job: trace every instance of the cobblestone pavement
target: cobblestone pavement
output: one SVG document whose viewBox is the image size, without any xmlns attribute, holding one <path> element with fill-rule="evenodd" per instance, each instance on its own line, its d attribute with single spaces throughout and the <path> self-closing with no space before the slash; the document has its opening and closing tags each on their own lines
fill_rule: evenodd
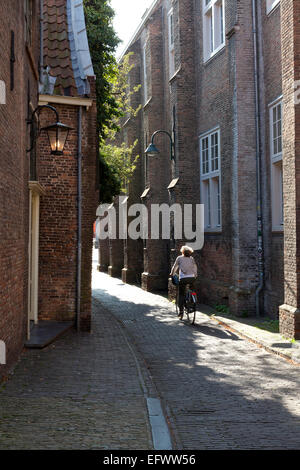
<svg viewBox="0 0 300 470">
<path fill-rule="evenodd" d="M 121 324 L 104 309 L 99 314 L 99 304 L 94 300 L 93 311 L 93 334 L 79 334 L 74 330 L 70 330 L 53 344 L 42 350 L 27 350 L 22 356 L 11 378 L 0 389 L 0 449 L 89 449 L 148 450 L 153 448 L 144 390 L 146 382 L 141 376 L 142 369 L 137 366 L 136 359 Z"/>
<path fill-rule="evenodd" d="M 170 426 L 174 449 L 300 449 L 300 423 L 299 368 L 243 339 L 203 314 L 198 314 L 196 325 L 191 326 L 177 320 L 173 306 L 164 297 L 145 292 L 138 287 L 127 285 L 93 269 L 93 329 L 90 335 L 71 330 L 53 344 L 42 350 L 27 350 L 22 356 L 11 378 L 0 388 L 0 449 L 47 449 L 152 450 L 153 445 L 145 397 L 160 397 Z"/>
<path fill-rule="evenodd" d="M 167 416 L 175 442 L 174 449 L 300 449 L 300 383 L 299 368 L 245 340 L 221 326 L 204 314 L 198 313 L 196 325 L 192 326 L 178 320 L 173 307 L 164 297 L 145 292 L 135 286 L 125 285 L 118 279 L 114 279 L 102 273 L 94 273 L 93 283 L 94 289 L 94 296 L 124 324 L 136 348 L 143 357 L 166 409 Z"/>
</svg>

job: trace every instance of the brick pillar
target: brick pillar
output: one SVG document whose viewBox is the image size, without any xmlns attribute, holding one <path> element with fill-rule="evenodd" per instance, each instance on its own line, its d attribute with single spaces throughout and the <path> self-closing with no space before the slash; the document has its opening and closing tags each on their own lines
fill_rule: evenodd
<svg viewBox="0 0 300 470">
<path fill-rule="evenodd" d="M 283 102 L 283 180 L 284 202 L 284 304 L 279 307 L 280 331 L 284 336 L 300 340 L 300 259 L 298 255 L 300 246 L 300 142 L 298 137 L 300 134 L 300 104 L 294 96 L 294 82 L 300 79 L 300 25 L 299 21 L 300 5 L 297 0 L 287 0 L 281 3 L 281 24 L 282 58 Z"/>
<path fill-rule="evenodd" d="M 149 53 L 147 57 L 147 63 L 148 73 L 151 77 L 148 93 L 149 99 L 147 104 L 144 108 L 144 125 L 148 135 L 149 143 L 152 133 L 158 130 L 168 130 L 164 117 L 165 111 L 164 68 L 165 67 L 162 29 L 163 25 L 162 21 L 163 17 L 161 8 L 159 8 L 153 12 L 148 29 L 148 35 Z M 144 202 L 147 207 L 150 218 L 152 204 L 157 204 L 168 203 L 168 193 L 167 189 L 170 179 L 169 171 L 170 151 L 170 142 L 167 136 L 162 134 L 156 134 L 155 143 L 160 152 L 157 156 L 148 157 L 148 185 L 150 189 Z M 167 290 L 168 284 L 168 240 L 156 240 L 149 237 L 144 248 L 144 271 L 142 274 L 142 288 L 148 291 Z"/>
<path fill-rule="evenodd" d="M 116 213 L 116 238 L 109 238 L 109 259 L 108 274 L 113 277 L 121 277 L 124 260 L 124 239 L 119 239 L 119 197 L 117 196 L 114 201 L 113 205 Z"/>
<path fill-rule="evenodd" d="M 123 261 L 123 250 L 124 240 L 118 240 L 120 239 L 111 240 L 110 238 L 109 243 L 109 259 L 108 274 L 113 277 L 121 277 L 122 275 Z"/>
<path fill-rule="evenodd" d="M 122 270 L 122 281 L 125 283 L 141 283 L 141 274 L 143 270 L 143 244 L 142 240 L 133 240 L 129 239 L 124 242 L 124 267 Z"/>
<path fill-rule="evenodd" d="M 258 281 L 257 219 L 256 208 L 257 207 L 256 168 L 255 106 L 255 91 L 253 82 L 254 72 L 254 55 L 252 21 L 252 9 L 251 2 L 241 2 L 238 12 L 238 19 L 241 30 L 230 38 L 229 46 L 236 62 L 234 75 L 235 85 L 233 100 L 233 144 L 232 167 L 232 199 L 231 203 L 232 209 L 232 282 L 229 293 L 229 305 L 232 312 L 237 315 L 255 315 L 255 293 Z M 249 192 L 249 184 L 245 184 L 246 175 L 248 182 L 253 181 L 253 190 Z"/>
<path fill-rule="evenodd" d="M 168 283 L 168 262 L 165 261 L 168 259 L 168 251 L 167 247 L 168 245 L 166 240 L 157 240 L 149 238 L 146 242 L 143 253 L 144 263 L 144 271 L 141 276 L 142 288 L 148 291 L 153 292 L 167 289 Z M 151 204 L 153 200 L 150 199 L 147 205 L 149 217 L 150 220 L 151 208 Z M 154 203 L 160 204 L 160 202 L 156 202 Z"/>
<path fill-rule="evenodd" d="M 123 249 L 124 249 L 123 256 L 124 263 L 122 271 L 122 280 L 124 283 L 128 283 L 141 284 L 141 275 L 143 271 L 143 239 L 131 239 L 130 237 L 129 228 L 131 223 L 136 218 L 132 216 L 127 216 L 127 239 L 124 240 Z M 130 187 L 131 190 L 127 202 L 127 212 L 132 205 L 136 203 L 136 200 L 140 204 L 136 193 L 140 191 L 140 184 L 136 183 L 137 178 L 135 176 L 133 183 Z"/>
<path fill-rule="evenodd" d="M 175 157 L 175 161 L 169 162 L 169 170 L 170 178 L 168 182 L 169 192 L 169 205 L 180 204 L 184 215 L 184 204 L 192 204 L 194 209 L 196 204 L 200 203 L 199 182 L 199 166 L 197 120 L 196 80 L 195 69 L 195 56 L 194 52 L 195 36 L 194 24 L 195 12 L 194 7 L 189 0 L 183 0 L 173 5 L 175 48 L 175 70 L 177 71 L 168 84 L 170 95 L 170 102 L 168 120 L 175 128 Z M 169 248 L 169 263 L 171 268 L 176 258 L 180 254 L 180 247 L 185 244 L 189 245 L 192 240 L 182 239 L 171 240 Z M 176 289 L 169 281 L 169 298 L 175 298 Z M 182 237 L 186 236 L 183 230 Z M 172 225 L 174 230 L 174 222 Z"/>
<path fill-rule="evenodd" d="M 99 240 L 98 259 L 98 263 L 97 270 L 100 272 L 106 272 L 108 271 L 109 261 L 109 241 L 107 237 L 105 240 Z"/>
<path fill-rule="evenodd" d="M 126 120 L 123 130 L 124 141 L 128 147 L 135 143 L 138 140 L 133 152 L 132 159 L 133 161 L 138 157 L 135 163 L 135 170 L 130 180 L 127 193 L 128 197 L 127 203 L 128 209 L 134 204 L 141 203 L 140 197 L 144 189 L 143 166 L 144 145 L 142 144 L 143 140 L 143 134 L 141 130 L 142 111 L 140 110 L 136 116 L 131 116 L 131 118 Z M 124 266 L 122 270 L 122 280 L 126 283 L 136 283 L 140 284 L 141 280 L 141 274 L 143 271 L 143 243 L 141 239 L 133 240 L 128 237 L 124 242 Z M 140 41 L 136 41 L 128 50 L 134 54 L 130 57 L 130 62 L 133 67 L 130 72 L 129 81 L 131 90 L 141 84 L 141 66 Z M 143 97 L 141 88 L 130 97 L 130 104 L 135 111 L 142 102 Z M 134 217 L 128 217 L 128 227 L 133 218 Z"/>
</svg>

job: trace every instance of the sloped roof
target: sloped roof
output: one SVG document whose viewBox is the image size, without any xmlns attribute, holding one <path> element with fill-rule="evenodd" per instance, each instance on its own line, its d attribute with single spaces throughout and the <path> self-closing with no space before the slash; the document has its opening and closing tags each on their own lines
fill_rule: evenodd
<svg viewBox="0 0 300 470">
<path fill-rule="evenodd" d="M 89 49 L 85 25 L 85 21 L 82 0 L 44 0 L 43 25 L 43 38 L 44 68 L 48 70 L 49 75 L 56 78 L 55 82 L 54 89 L 49 88 L 43 92 L 69 96 L 75 96 L 89 94 L 89 84 L 87 80 L 88 76 L 94 75 Z"/>
</svg>

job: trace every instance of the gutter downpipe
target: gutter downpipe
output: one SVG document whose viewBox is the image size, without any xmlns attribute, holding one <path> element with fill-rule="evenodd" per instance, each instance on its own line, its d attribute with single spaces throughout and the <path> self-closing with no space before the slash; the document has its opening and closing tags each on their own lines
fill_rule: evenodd
<svg viewBox="0 0 300 470">
<path fill-rule="evenodd" d="M 43 25 L 44 17 L 43 4 L 44 0 L 40 0 L 40 65 L 39 69 L 40 75 L 40 83 L 42 80 L 42 75 L 44 63 L 43 58 Z"/>
<path fill-rule="evenodd" d="M 254 54 L 254 72 L 255 94 L 255 116 L 256 138 L 256 164 L 257 186 L 257 239 L 258 261 L 258 266 L 259 282 L 255 292 L 256 316 L 260 317 L 260 294 L 264 286 L 264 262 L 263 243 L 262 210 L 261 181 L 261 164 L 260 141 L 260 117 L 259 94 L 258 62 L 257 37 L 257 11 L 256 0 L 252 0 L 252 10 L 253 32 Z"/>
<path fill-rule="evenodd" d="M 82 190 L 81 186 L 82 176 L 82 168 L 81 170 L 82 162 L 82 106 L 79 106 L 78 111 L 78 144 L 77 167 L 78 168 L 77 175 L 77 216 L 78 220 L 77 233 L 77 267 L 76 290 L 76 327 L 77 331 L 80 331 L 80 318 L 81 296 L 81 261 L 82 243 L 81 236 L 82 214 L 82 209 L 81 205 L 82 199 Z"/>
</svg>

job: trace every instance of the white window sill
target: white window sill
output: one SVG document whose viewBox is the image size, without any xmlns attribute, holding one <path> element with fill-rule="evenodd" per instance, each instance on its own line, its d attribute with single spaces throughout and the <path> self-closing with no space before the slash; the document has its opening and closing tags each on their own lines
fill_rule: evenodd
<svg viewBox="0 0 300 470">
<path fill-rule="evenodd" d="M 122 126 L 123 128 L 127 126 L 127 125 L 131 119 L 130 117 L 128 118 L 127 119 L 123 124 Z"/>
<path fill-rule="evenodd" d="M 152 95 L 145 103 L 143 106 L 143 110 L 144 109 L 149 105 L 152 100 Z"/>
<path fill-rule="evenodd" d="M 272 7 L 266 10 L 267 17 L 268 16 L 270 16 L 278 7 L 279 9 L 280 3 L 280 1 L 277 3 Z"/>
<path fill-rule="evenodd" d="M 170 83 L 176 78 L 177 78 L 181 70 L 181 64 L 172 76 L 171 74 L 171 77 L 169 79 L 169 83 Z"/>
<path fill-rule="evenodd" d="M 210 56 L 203 59 L 203 63 L 206 65 L 207 64 L 219 53 L 224 49 L 226 44 L 225 45 L 225 42 L 222 44 L 210 54 Z"/>
<path fill-rule="evenodd" d="M 216 170 L 206 173 L 202 173 L 201 178 L 202 181 L 204 181 L 208 179 L 213 178 L 220 176 L 220 168 L 217 170 Z"/>
<path fill-rule="evenodd" d="M 205 233 L 212 233 L 210 234 L 216 233 L 218 234 L 222 232 L 222 227 L 213 227 L 211 228 L 205 227 L 204 230 Z"/>
<path fill-rule="evenodd" d="M 271 156 L 271 161 L 274 163 L 281 161 L 282 161 L 282 153 L 278 153 L 280 154 L 272 155 Z"/>
<path fill-rule="evenodd" d="M 280 226 L 273 226 L 272 229 L 272 233 L 282 233 L 284 232 L 284 228 L 283 225 L 278 225 Z"/>
</svg>

